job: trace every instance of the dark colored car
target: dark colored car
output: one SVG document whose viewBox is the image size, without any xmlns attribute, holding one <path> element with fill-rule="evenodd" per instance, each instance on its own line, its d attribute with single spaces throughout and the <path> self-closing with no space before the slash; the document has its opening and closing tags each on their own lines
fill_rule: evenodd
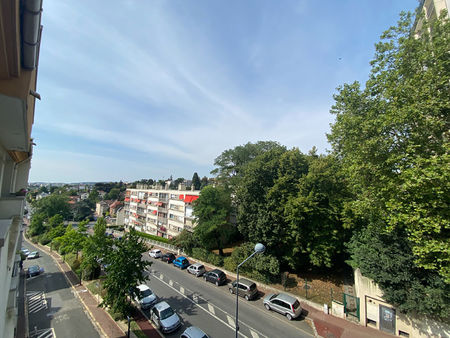
<svg viewBox="0 0 450 338">
<path fill-rule="evenodd" d="M 161 260 L 168 263 L 172 263 L 176 258 L 176 256 L 172 253 L 168 253 L 164 254 L 161 258 Z"/>
<path fill-rule="evenodd" d="M 39 267 L 39 265 L 33 265 L 28 268 L 26 274 L 27 278 L 39 275 L 40 273 L 44 272 L 44 269 Z"/>
<path fill-rule="evenodd" d="M 218 286 L 223 284 L 226 282 L 227 278 L 224 272 L 218 269 L 214 269 L 205 273 L 203 276 L 204 280 L 215 284 Z"/>
<path fill-rule="evenodd" d="M 255 298 L 258 294 L 258 290 L 256 284 L 253 282 L 243 278 L 242 277 L 239 281 L 238 290 L 238 295 L 245 298 L 246 300 L 250 300 Z M 236 281 L 233 281 L 231 285 L 229 287 L 229 292 L 232 294 L 236 293 Z"/>
</svg>

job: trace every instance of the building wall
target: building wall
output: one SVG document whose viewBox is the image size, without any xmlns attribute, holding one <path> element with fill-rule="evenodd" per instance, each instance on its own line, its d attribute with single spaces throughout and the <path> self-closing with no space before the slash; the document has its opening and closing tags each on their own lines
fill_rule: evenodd
<svg viewBox="0 0 450 338">
<path fill-rule="evenodd" d="M 422 316 L 418 318 L 402 314 L 391 305 L 383 300 L 383 293 L 376 283 L 369 278 L 363 276 L 358 268 L 354 271 L 355 281 L 355 288 L 356 296 L 360 298 L 360 324 L 369 327 L 380 329 L 380 313 L 383 314 L 381 309 L 386 308 L 390 312 L 394 314 L 393 319 L 395 323 L 393 326 L 393 334 L 400 336 L 419 337 L 450 337 L 450 325 L 432 320 Z"/>
<path fill-rule="evenodd" d="M 125 217 L 124 222 L 126 226 L 135 228 L 136 230 L 163 237 L 168 238 L 176 236 L 185 229 L 192 231 L 193 227 L 193 219 L 191 203 L 186 201 L 198 198 L 200 191 L 180 190 L 173 190 L 158 188 L 153 188 L 141 187 L 136 189 L 127 189 L 125 201 Z"/>
</svg>

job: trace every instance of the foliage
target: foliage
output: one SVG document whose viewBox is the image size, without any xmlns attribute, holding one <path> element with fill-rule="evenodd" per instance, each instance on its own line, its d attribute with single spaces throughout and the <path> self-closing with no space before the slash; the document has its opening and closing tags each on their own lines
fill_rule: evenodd
<svg viewBox="0 0 450 338">
<path fill-rule="evenodd" d="M 45 233 L 37 237 L 39 238 L 38 240 L 41 245 L 46 245 L 52 241 L 50 240 L 52 240 L 48 234 L 49 233 Z"/>
<path fill-rule="evenodd" d="M 157 241 L 164 243 L 169 243 L 169 239 L 154 235 L 148 234 L 143 232 L 135 231 L 137 235 L 141 237 L 146 238 Z"/>
<path fill-rule="evenodd" d="M 182 248 L 184 252 L 189 255 L 192 254 L 192 249 L 198 246 L 198 240 L 194 235 L 193 233 L 187 230 L 183 230 L 179 235 L 170 240 L 170 243 L 178 247 Z"/>
<path fill-rule="evenodd" d="M 265 283 L 278 282 L 280 272 L 279 267 L 279 262 L 276 257 L 266 252 L 262 254 L 256 254 L 247 262 L 240 267 L 240 273 L 248 277 Z M 248 243 L 234 249 L 230 257 L 225 258 L 224 263 L 224 268 L 229 271 L 236 271 L 238 265 L 240 264 L 254 252 L 255 243 Z"/>
<path fill-rule="evenodd" d="M 102 217 L 98 219 L 93 228 L 94 232 L 93 236 L 89 236 L 83 244 L 83 259 L 81 265 L 81 267 L 84 272 L 85 277 L 90 279 L 98 277 L 98 275 L 100 272 L 100 262 L 106 260 L 106 254 L 111 250 L 112 246 L 112 240 L 106 234 L 106 221 Z"/>
<path fill-rule="evenodd" d="M 101 200 L 99 192 L 95 189 L 92 189 L 89 194 L 88 199 L 92 205 L 94 205 Z"/>
<path fill-rule="evenodd" d="M 355 268 L 359 267 L 363 275 L 373 279 L 383 291 L 383 297 L 388 303 L 392 304 L 400 311 L 404 313 L 426 315 L 440 319 L 450 319 L 450 310 L 448 306 L 450 302 L 450 285 L 444 282 L 444 278 L 436 272 L 417 267 L 414 261 L 411 242 L 407 238 L 405 231 L 396 229 L 389 232 L 382 232 L 374 228 L 367 228 L 354 235 L 348 246 L 351 253 L 351 259 L 350 264 Z"/>
<path fill-rule="evenodd" d="M 194 234 L 198 239 L 198 243 L 203 247 L 207 249 L 218 248 L 220 256 L 223 256 L 223 249 L 235 233 L 235 227 L 230 224 L 231 202 L 230 194 L 222 187 L 207 186 L 202 191 L 199 198 L 193 204 L 194 208 L 193 213 L 195 215 L 197 224 L 194 229 Z"/>
<path fill-rule="evenodd" d="M 203 248 L 201 248 L 195 247 L 197 248 L 192 248 L 192 254 L 191 252 L 192 257 L 204 262 L 209 263 L 213 265 L 218 267 L 223 266 L 224 262 L 224 258 L 211 252 Z"/>
<path fill-rule="evenodd" d="M 58 214 L 62 216 L 63 219 L 67 220 L 70 218 L 71 214 L 67 196 L 58 194 L 52 194 L 39 200 L 34 201 L 33 204 L 34 214 L 43 214 L 46 219 L 48 219 Z"/>
<path fill-rule="evenodd" d="M 381 231 L 386 227 L 391 231 L 405 229 L 405 234 L 411 243 L 416 265 L 437 272 L 450 284 L 450 241 L 449 232 L 450 226 L 449 189 L 450 185 L 449 150 L 450 68 L 448 64 L 448 47 L 450 43 L 450 21 L 443 17 L 439 20 L 424 24 L 418 37 L 411 34 L 412 22 L 410 15 L 403 15 L 397 27 L 392 27 L 382 35 L 381 40 L 377 45 L 370 76 L 363 90 L 357 82 L 340 87 L 334 97 L 336 102 L 331 111 L 337 117 L 328 137 L 336 154 L 342 161 L 346 174 L 357 197 L 351 207 L 355 215 Z"/>
<path fill-rule="evenodd" d="M 202 189 L 206 186 L 207 186 L 209 182 L 208 183 L 208 179 L 205 175 L 203 178 L 202 176 L 201 182 L 200 189 Z"/>
<path fill-rule="evenodd" d="M 120 193 L 120 189 L 118 188 L 112 188 L 107 194 L 105 197 L 105 199 L 110 200 L 115 200 L 119 199 Z"/>
<path fill-rule="evenodd" d="M 284 149 L 286 148 L 273 141 L 259 141 L 254 144 L 250 142 L 244 145 L 235 147 L 236 148 L 226 150 L 219 156 L 215 159 L 214 164 L 217 167 L 210 172 L 217 176 L 217 181 L 224 186 L 233 190 L 238 185 L 244 169 L 246 165 L 258 156 L 268 151 L 275 149 Z"/>
<path fill-rule="evenodd" d="M 46 218 L 44 214 L 42 213 L 37 213 L 35 212 L 32 217 L 31 222 L 29 228 L 27 232 L 29 236 L 34 237 L 32 236 L 43 234 L 46 230 L 46 226 L 45 228 L 44 222 Z"/>
<path fill-rule="evenodd" d="M 76 253 L 77 257 L 83 246 L 86 239 L 86 235 L 82 232 L 78 231 L 73 228 L 70 223 L 67 227 L 65 232 L 63 236 L 54 239 L 58 244 L 59 249 L 62 254 L 71 253 Z"/>
<path fill-rule="evenodd" d="M 151 263 L 142 259 L 142 254 L 147 248 L 141 237 L 132 229 L 121 240 L 116 242 L 115 249 L 109 251 L 105 262 L 110 264 L 107 269 L 106 277 L 103 285 L 106 290 L 106 294 L 100 306 L 109 306 L 113 312 L 121 313 L 124 317 L 130 314 L 130 307 L 128 297 L 133 299 L 140 293 L 136 286 L 146 281 L 143 273 Z"/>
<path fill-rule="evenodd" d="M 76 221 L 80 221 L 90 217 L 91 215 L 92 217 L 92 210 L 93 206 L 92 202 L 88 199 L 84 200 L 82 200 L 78 202 L 76 202 L 74 206 L 72 211 L 73 215 L 73 219 Z"/>
<path fill-rule="evenodd" d="M 199 177 L 196 171 L 193 175 L 192 180 L 192 184 L 193 190 L 200 190 L 201 184 L 200 178 Z"/>
</svg>

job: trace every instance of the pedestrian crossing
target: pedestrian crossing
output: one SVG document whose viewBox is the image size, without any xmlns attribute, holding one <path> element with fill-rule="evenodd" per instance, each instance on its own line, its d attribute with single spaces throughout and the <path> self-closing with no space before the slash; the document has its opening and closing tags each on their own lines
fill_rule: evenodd
<svg viewBox="0 0 450 338">
<path fill-rule="evenodd" d="M 53 328 L 49 328 L 47 329 L 35 330 L 31 332 L 30 333 L 30 338 L 56 338 Z"/>
<path fill-rule="evenodd" d="M 41 310 L 46 309 L 47 309 L 47 302 L 45 297 L 45 293 L 42 291 L 31 291 L 26 293 L 27 300 L 28 304 L 28 312 L 31 313 L 35 313 Z"/>
</svg>

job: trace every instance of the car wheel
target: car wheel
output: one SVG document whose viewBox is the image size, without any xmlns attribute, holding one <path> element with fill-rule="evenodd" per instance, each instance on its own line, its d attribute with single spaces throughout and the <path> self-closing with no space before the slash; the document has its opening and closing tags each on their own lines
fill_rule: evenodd
<svg viewBox="0 0 450 338">
<path fill-rule="evenodd" d="M 293 318 L 291 314 L 287 313 L 286 316 L 288 320 L 292 320 Z"/>
<path fill-rule="evenodd" d="M 215 284 L 217 285 L 215 286 L 219 286 L 219 282 L 217 280 Z"/>
<path fill-rule="evenodd" d="M 245 300 L 249 301 L 250 299 L 248 295 L 246 295 L 244 296 Z"/>
<path fill-rule="evenodd" d="M 264 304 L 265 308 L 270 311 L 271 309 L 269 305 L 268 304 Z"/>
<path fill-rule="evenodd" d="M 229 288 L 230 295 L 231 294 L 233 294 L 234 293 L 232 289 L 233 288 Z"/>
</svg>

